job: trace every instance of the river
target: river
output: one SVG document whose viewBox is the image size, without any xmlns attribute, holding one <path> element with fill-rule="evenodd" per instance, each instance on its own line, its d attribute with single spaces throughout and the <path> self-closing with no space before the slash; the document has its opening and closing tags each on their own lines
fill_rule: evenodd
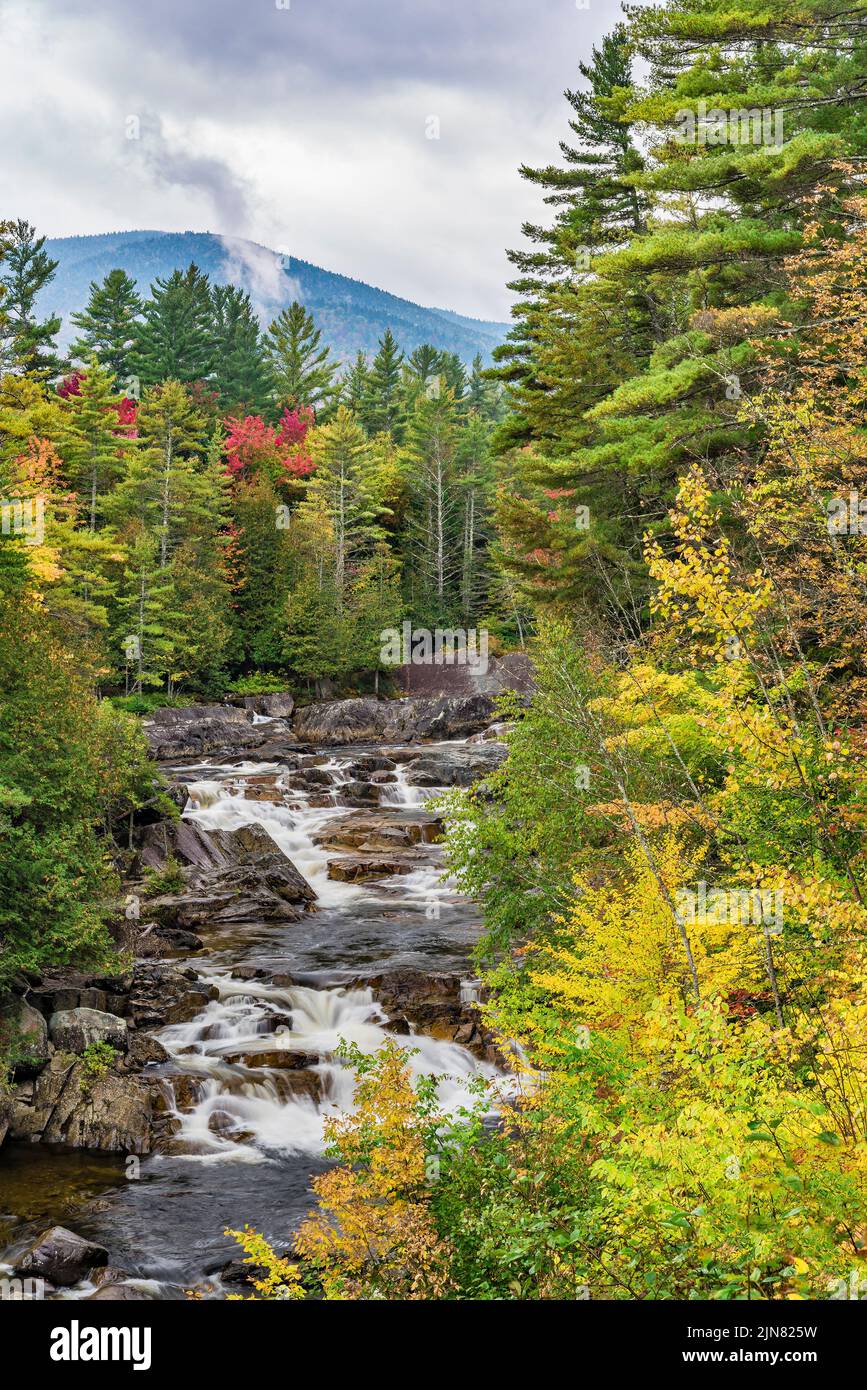
<svg viewBox="0 0 867 1390">
<path fill-rule="evenodd" d="M 224 927 L 204 932 L 205 948 L 188 959 L 217 996 L 191 1021 L 168 1025 L 155 1034 L 170 1058 L 147 1071 L 163 1081 L 174 1132 L 156 1153 L 140 1158 L 8 1143 L 0 1152 L 0 1229 L 7 1259 L 47 1225 L 64 1224 L 104 1245 L 132 1294 L 179 1299 L 192 1287 L 217 1298 L 226 1291 L 219 1272 L 239 1251 L 223 1229 L 250 1223 L 283 1248 L 312 1202 L 310 1177 L 323 1169 L 323 1126 L 327 1117 L 352 1107 L 353 1074 L 339 1059 L 341 1039 L 374 1052 L 391 1033 L 406 1048 L 413 1072 L 438 1075 L 442 1107 L 453 1110 L 468 1101 L 467 1081 L 480 1071 L 493 1076 L 494 1067 L 453 1041 L 393 1032 L 374 992 L 357 977 L 404 970 L 462 972 L 465 998 L 472 997 L 470 955 L 481 926 L 477 912 L 443 876 L 441 847 L 420 841 L 413 847 L 411 871 L 362 882 L 341 882 L 328 873 L 341 851 L 322 844 L 332 825 L 375 815 L 395 829 L 428 819 L 423 805 L 442 788 L 412 785 L 406 770 L 409 758 L 446 756 L 452 764 L 469 751 L 465 742 L 410 748 L 313 749 L 319 785 L 302 788 L 284 763 L 203 763 L 171 769 L 170 776 L 186 785 L 185 818 L 212 832 L 256 825 L 267 831 L 317 893 L 316 909 L 295 922 Z M 340 795 L 361 758 L 384 755 L 394 764 L 377 793 L 380 806 L 348 809 Z M 63 1297 L 86 1298 L 95 1286 L 84 1283 L 63 1292 Z M 262 783 L 273 787 L 276 800 L 262 799 Z M 302 1064 L 284 1068 L 286 1052 Z"/>
</svg>

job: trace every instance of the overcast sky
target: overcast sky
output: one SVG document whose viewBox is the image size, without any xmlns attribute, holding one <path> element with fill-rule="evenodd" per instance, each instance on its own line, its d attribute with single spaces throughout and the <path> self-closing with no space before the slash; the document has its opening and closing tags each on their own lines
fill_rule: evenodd
<svg viewBox="0 0 867 1390">
<path fill-rule="evenodd" d="M 591 0 L 584 10 L 573 0 L 0 0 L 0 216 L 24 216 L 52 236 L 141 228 L 210 231 L 247 238 L 424 303 L 488 318 L 508 317 L 506 246 L 519 243 L 521 223 L 539 214 L 539 196 L 517 173 L 519 163 L 548 163 L 568 126 L 562 90 L 577 81 L 577 63 L 619 18 L 619 0 Z"/>
</svg>

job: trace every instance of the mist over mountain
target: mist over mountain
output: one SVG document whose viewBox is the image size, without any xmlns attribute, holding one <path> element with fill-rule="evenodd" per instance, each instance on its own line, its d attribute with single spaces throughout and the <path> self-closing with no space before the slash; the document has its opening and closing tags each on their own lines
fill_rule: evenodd
<svg viewBox="0 0 867 1390">
<path fill-rule="evenodd" d="M 154 278 L 163 278 L 193 261 L 217 283 L 233 283 L 248 290 L 262 318 L 268 321 L 296 298 L 311 312 L 329 345 L 344 361 L 360 350 L 372 356 L 385 329 L 389 327 L 406 353 L 425 341 L 455 353 L 468 362 L 479 352 L 487 364 L 495 347 L 502 341 L 509 325 L 470 318 L 448 310 L 425 307 L 353 279 L 241 239 L 200 232 L 173 233 L 145 230 L 49 239 L 45 248 L 59 263 L 56 276 L 39 300 L 42 313 L 59 313 L 64 320 L 60 340 L 65 346 L 76 334 L 69 317 L 86 303 L 91 281 L 100 282 L 115 266 L 123 269 L 137 282 L 140 294 L 146 295 Z"/>
</svg>

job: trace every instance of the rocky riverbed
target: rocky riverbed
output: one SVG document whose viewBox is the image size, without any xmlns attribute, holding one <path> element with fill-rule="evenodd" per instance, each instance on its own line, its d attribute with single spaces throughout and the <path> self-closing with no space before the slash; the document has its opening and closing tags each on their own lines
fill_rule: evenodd
<svg viewBox="0 0 867 1390">
<path fill-rule="evenodd" d="M 134 962 L 118 974 L 24 979 L 6 1009 L 21 1041 L 14 1088 L 0 1109 L 0 1276 L 39 1280 L 48 1296 L 82 1298 L 180 1298 L 191 1285 L 219 1298 L 240 1274 L 223 1227 L 250 1221 L 282 1247 L 310 1203 L 309 1176 L 323 1168 L 323 1121 L 351 1105 L 354 1078 L 339 1055 L 345 1040 L 373 1052 L 389 1034 L 402 1040 L 415 1071 L 438 1075 L 442 1105 L 459 1107 L 476 1072 L 494 1075 L 502 1059 L 480 1021 L 468 958 L 481 927 L 476 912 L 442 877 L 441 824 L 426 803 L 442 789 L 482 781 L 504 756 L 488 695 L 454 698 L 337 701 L 294 711 L 289 696 L 158 712 L 147 729 L 181 815 L 136 826 L 127 901 Z"/>
</svg>

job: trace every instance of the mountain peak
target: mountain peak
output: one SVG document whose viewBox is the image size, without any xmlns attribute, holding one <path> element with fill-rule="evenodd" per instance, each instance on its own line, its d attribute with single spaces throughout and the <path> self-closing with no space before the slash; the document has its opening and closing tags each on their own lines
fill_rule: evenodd
<svg viewBox="0 0 867 1390">
<path fill-rule="evenodd" d="M 241 238 L 196 231 L 177 233 L 145 229 L 46 240 L 46 249 L 59 263 L 56 276 L 41 298 L 40 309 L 62 315 L 61 344 L 67 344 L 76 335 L 69 316 L 82 308 L 88 299 L 90 281 L 102 281 L 112 268 L 122 268 L 136 281 L 141 294 L 146 295 L 152 282 L 194 262 L 216 283 L 234 283 L 248 291 L 261 317 L 267 322 L 296 298 L 312 313 L 326 341 L 340 358 L 348 360 L 360 350 L 371 356 L 387 326 L 406 353 L 425 342 L 458 354 L 467 363 L 479 352 L 487 364 L 495 347 L 504 339 L 510 325 L 470 318 L 450 310 L 422 306 L 383 290 Z"/>
</svg>

